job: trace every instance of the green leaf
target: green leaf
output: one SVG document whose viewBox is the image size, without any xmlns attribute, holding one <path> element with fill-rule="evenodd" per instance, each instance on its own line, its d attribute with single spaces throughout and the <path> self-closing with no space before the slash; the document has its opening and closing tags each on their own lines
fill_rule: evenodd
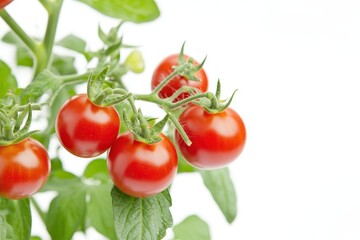
<svg viewBox="0 0 360 240">
<path fill-rule="evenodd" d="M 22 66 L 32 67 L 34 63 L 33 57 L 31 53 L 21 40 L 17 37 L 15 33 L 11 31 L 9 31 L 3 36 L 2 41 L 8 44 L 11 44 L 15 46 L 16 48 L 16 57 L 17 65 Z"/>
<path fill-rule="evenodd" d="M 114 217 L 115 221 L 116 233 L 119 240 L 128 239 L 137 240 L 141 240 L 145 239 L 150 240 L 155 240 L 162 239 L 166 233 L 166 229 L 173 225 L 173 221 L 169 207 L 172 205 L 170 193 L 166 190 L 154 196 L 146 198 L 136 198 L 129 196 L 118 189 L 115 186 L 112 191 L 112 201 Z"/>
<path fill-rule="evenodd" d="M 116 236 L 114 222 L 112 210 L 112 202 L 110 194 L 112 185 L 110 184 L 106 184 L 108 185 L 92 186 L 89 189 L 89 193 L 90 199 L 88 204 L 87 215 L 89 219 L 90 225 L 92 226 L 100 233 L 112 240 L 117 240 Z"/>
<path fill-rule="evenodd" d="M 7 224 L 5 220 L 5 217 L 1 215 L 1 212 L 0 215 L 0 240 L 6 240 L 7 228 Z"/>
<path fill-rule="evenodd" d="M 35 102 L 45 93 L 50 90 L 53 94 L 60 87 L 61 83 L 61 79 L 50 71 L 51 70 L 45 70 L 37 76 L 33 82 L 25 88 L 21 95 L 22 101 L 23 103 L 27 103 L 30 99 L 33 102 Z"/>
<path fill-rule="evenodd" d="M 78 0 L 88 5 L 103 14 L 111 17 L 121 19 L 127 21 L 138 23 L 146 22 L 151 21 L 157 18 L 160 13 L 158 8 L 156 4 L 153 0 L 139 0 L 135 1 L 131 0 L 109 0 L 105 1 L 93 0 Z"/>
<path fill-rule="evenodd" d="M 41 190 L 42 192 L 47 191 L 55 191 L 60 192 L 65 191 L 69 191 L 69 186 L 79 186 L 80 183 L 81 185 L 81 179 L 75 175 L 62 169 L 52 171 L 45 185 L 44 186 Z"/>
<path fill-rule="evenodd" d="M 57 45 L 58 45 L 63 47 L 83 54 L 85 52 L 86 46 L 86 42 L 82 39 L 72 34 L 70 34 L 58 42 Z"/>
<path fill-rule="evenodd" d="M 180 223 L 173 227 L 174 235 L 174 240 L 187 240 L 191 239 L 202 240 L 209 240 L 211 239 L 210 230 L 208 224 L 196 215 L 193 215 L 188 217 Z"/>
<path fill-rule="evenodd" d="M 17 82 L 14 76 L 13 74 L 12 76 L 11 70 L 6 63 L 1 60 L 0 61 L 0 79 L 1 83 L 0 94 L 0 98 L 4 97 L 8 92 L 9 90 L 13 90 L 14 91 L 17 87 Z"/>
<path fill-rule="evenodd" d="M 51 70 L 56 73 L 60 75 L 69 75 L 77 73 L 77 69 L 76 69 L 74 64 L 75 60 L 75 58 L 70 56 L 65 56 L 55 55 L 53 59 Z"/>
<path fill-rule="evenodd" d="M 196 169 L 194 167 L 187 163 L 183 156 L 179 153 L 179 150 L 178 153 L 178 173 L 184 173 L 188 172 L 188 173 L 192 172 L 196 172 Z"/>
<path fill-rule="evenodd" d="M 92 161 L 91 161 L 86 168 L 83 175 L 86 178 L 90 179 L 99 180 L 103 183 L 107 183 L 111 182 L 110 179 L 108 172 L 107 163 L 105 159 L 96 159 Z"/>
<path fill-rule="evenodd" d="M 205 185 L 208 189 L 212 195 L 215 201 L 224 215 L 228 223 L 232 223 L 236 217 L 237 211 L 237 200 L 235 188 L 230 176 L 228 168 L 219 169 L 208 171 L 200 171 L 202 177 Z"/>
<path fill-rule="evenodd" d="M 81 184 L 74 185 L 67 185 L 72 187 L 67 190 L 60 192 L 58 196 L 53 199 L 50 205 L 46 220 L 46 225 L 47 229 L 51 236 L 53 240 L 71 240 L 73 235 L 77 230 L 85 222 L 86 206 L 86 188 Z"/>
<path fill-rule="evenodd" d="M 34 64 L 34 59 L 31 53 L 26 47 L 22 46 L 18 46 L 16 52 L 16 61 L 18 66 L 32 67 Z"/>
<path fill-rule="evenodd" d="M 42 240 L 41 237 L 37 236 L 31 236 L 30 240 Z"/>
<path fill-rule="evenodd" d="M 28 198 L 20 200 L 11 200 L 3 198 L 0 198 L 0 213 L 3 219 L 5 219 L 6 229 L 5 231 L 3 227 L 0 228 L 0 233 L 6 232 L 6 239 L 29 239 L 31 231 L 31 220 L 30 203 Z"/>
</svg>

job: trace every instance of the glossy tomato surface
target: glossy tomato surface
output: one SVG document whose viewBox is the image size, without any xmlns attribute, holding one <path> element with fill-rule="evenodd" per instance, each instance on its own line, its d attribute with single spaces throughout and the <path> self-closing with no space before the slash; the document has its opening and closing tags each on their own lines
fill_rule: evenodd
<svg viewBox="0 0 360 240">
<path fill-rule="evenodd" d="M 11 2 L 14 0 L 0 0 L 0 9 L 4 8 L 6 6 Z"/>
<path fill-rule="evenodd" d="M 116 139 L 120 128 L 120 121 L 119 116 L 114 107 L 101 107 L 94 104 L 89 100 L 86 94 L 80 94 L 71 98 L 61 107 L 56 120 L 56 131 L 60 142 L 69 152 L 79 157 L 83 157 L 85 158 L 98 156 L 107 150 Z"/>
<path fill-rule="evenodd" d="M 110 175 L 115 185 L 121 190 L 130 196 L 139 197 L 146 197 L 154 195 L 166 189 L 171 183 L 176 174 L 178 163 L 176 150 L 173 144 L 166 136 L 162 135 L 162 141 L 152 144 L 148 144 L 135 140 L 131 132 L 126 132 L 118 137 L 118 138 L 112 146 L 108 155 L 108 167 Z"/>
<path fill-rule="evenodd" d="M 225 166 L 236 159 L 242 151 L 244 147 L 246 139 L 246 131 L 244 123 L 238 114 L 229 107 L 225 111 L 214 114 L 207 113 L 204 109 L 196 105 L 193 105 L 187 109 L 180 115 L 179 120 L 185 131 L 192 142 L 192 144 L 188 147 L 181 137 L 178 131 L 175 132 L 175 140 L 184 158 L 193 166 L 203 169 L 211 169 L 220 168 Z"/>
<path fill-rule="evenodd" d="M 16 144 L 5 146 L 0 146 L 0 196 L 11 199 L 19 199 L 28 197 L 39 191 L 46 181 L 50 173 L 51 167 L 50 159 L 46 150 L 39 142 L 31 138 L 28 138 Z"/>
<path fill-rule="evenodd" d="M 187 80 L 185 77 L 178 75 L 171 80 L 159 93 L 160 98 L 166 98 L 172 96 L 175 91 L 179 89 L 183 86 L 189 86 L 194 87 L 202 91 L 202 92 L 206 92 L 208 88 L 208 79 L 206 74 L 203 68 L 195 73 L 195 76 L 201 81 L 195 81 Z M 158 65 L 153 74 L 152 79 L 151 85 L 152 89 L 153 89 L 169 75 L 173 72 L 173 66 L 179 65 L 179 54 L 174 54 L 167 57 Z M 177 101 L 185 98 L 190 95 L 183 93 L 176 99 Z M 184 57 L 186 61 L 190 58 L 186 55 Z M 194 65 L 199 65 L 199 63 L 194 60 Z"/>
</svg>

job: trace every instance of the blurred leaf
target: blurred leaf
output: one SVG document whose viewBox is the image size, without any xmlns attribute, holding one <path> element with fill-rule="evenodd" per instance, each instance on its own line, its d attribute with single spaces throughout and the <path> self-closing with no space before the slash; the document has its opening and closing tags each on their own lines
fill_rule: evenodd
<svg viewBox="0 0 360 240">
<path fill-rule="evenodd" d="M 205 185 L 208 189 L 212 195 L 215 201 L 224 215 L 228 223 L 232 223 L 236 217 L 237 213 L 237 201 L 236 192 L 232 180 L 231 180 L 228 168 L 219 169 L 208 171 L 200 171 L 202 177 Z"/>
<path fill-rule="evenodd" d="M 33 57 L 31 53 L 21 40 L 19 39 L 13 31 L 9 31 L 3 36 L 2 41 L 8 44 L 14 45 L 16 48 L 16 57 L 17 65 L 22 66 L 32 67 L 34 63 Z"/>
<path fill-rule="evenodd" d="M 13 90 L 14 91 L 17 87 L 17 82 L 14 76 L 13 74 L 12 76 L 11 70 L 6 63 L 1 60 L 0 61 L 0 79 L 1 83 L 0 94 L 0 98 L 4 97 L 8 92 L 9 90 Z"/>
<path fill-rule="evenodd" d="M 42 240 L 41 237 L 37 236 L 31 236 L 30 240 Z"/>
<path fill-rule="evenodd" d="M 0 233 L 6 232 L 6 239 L 30 239 L 31 225 L 32 221 L 31 220 L 30 203 L 28 198 L 20 200 L 11 200 L 3 198 L 0 198 L 0 215 L 3 220 L 5 220 L 0 228 Z M 3 229 L 5 224 L 5 230 Z"/>
<path fill-rule="evenodd" d="M 66 48 L 83 54 L 85 52 L 86 46 L 86 42 L 82 39 L 72 34 L 70 34 L 58 42 L 57 45 L 61 46 Z"/>
<path fill-rule="evenodd" d="M 60 75 L 69 75 L 77 73 L 77 71 L 74 64 L 75 60 L 75 58 L 70 56 L 66 56 L 54 55 L 54 56 L 51 69 L 56 73 Z"/>
<path fill-rule="evenodd" d="M 6 240 L 7 228 L 7 224 L 5 220 L 5 217 L 1 215 L 1 212 L 0 215 L 0 240 Z"/>
<path fill-rule="evenodd" d="M 186 161 L 179 151 L 177 151 L 178 153 L 178 173 L 195 172 L 197 171 L 194 167 L 187 163 Z"/>
<path fill-rule="evenodd" d="M 196 215 L 193 215 L 188 217 L 180 223 L 173 227 L 174 235 L 174 240 L 187 240 L 191 239 L 202 240 L 211 240 L 210 231 L 208 224 Z"/>
<path fill-rule="evenodd" d="M 42 191 L 55 191 L 60 192 L 69 190 L 69 186 L 77 186 L 81 183 L 81 179 L 72 173 L 66 171 L 61 169 L 53 171 L 52 171 L 46 183 L 41 190 Z"/>
<path fill-rule="evenodd" d="M 109 0 L 105 1 L 91 0 L 78 0 L 88 5 L 103 14 L 111 17 L 121 19 L 127 21 L 138 23 L 147 22 L 156 19 L 160 13 L 158 8 L 156 4 L 153 0 L 139 0 L 135 1 L 131 0 Z"/>
<path fill-rule="evenodd" d="M 112 184 L 106 184 L 108 185 L 92 186 L 89 188 L 89 192 L 90 200 L 89 200 L 87 213 L 90 223 L 90 225 L 94 227 L 98 232 L 112 240 L 117 240 L 115 231 L 114 220 L 112 210 L 112 202 L 110 194 L 111 190 Z"/>
<path fill-rule="evenodd" d="M 110 183 L 111 181 L 108 172 L 107 163 L 105 159 L 96 159 L 92 161 L 91 161 L 86 168 L 83 175 L 86 178 L 90 179 L 99 180 L 103 183 Z"/>
<path fill-rule="evenodd" d="M 50 205 L 49 210 L 46 216 L 46 225 L 47 229 L 53 240 L 71 240 L 73 235 L 80 226 L 85 222 L 86 206 L 86 188 L 81 184 L 73 184 L 68 186 L 68 190 L 60 192 L 58 196 L 53 199 Z"/>
<path fill-rule="evenodd" d="M 138 198 L 132 197 L 120 191 L 118 188 L 114 187 L 111 193 L 112 197 L 113 209 L 117 237 L 121 240 L 126 239 L 136 240 L 151 239 L 161 239 L 165 236 L 167 228 L 171 227 L 173 225 L 173 221 L 170 210 L 172 204 L 170 193 L 166 190 L 154 196 L 143 198 Z"/>
<path fill-rule="evenodd" d="M 34 64 L 34 59 L 32 55 L 28 49 L 26 47 L 22 46 L 18 46 L 16 52 L 16 57 L 17 65 L 19 66 L 32 67 Z"/>
<path fill-rule="evenodd" d="M 45 70 L 36 77 L 34 81 L 23 90 L 22 95 L 22 103 L 26 103 L 30 100 L 33 102 L 35 102 L 45 93 L 50 90 L 53 93 L 58 90 L 61 84 L 61 79 L 49 70 Z"/>
</svg>

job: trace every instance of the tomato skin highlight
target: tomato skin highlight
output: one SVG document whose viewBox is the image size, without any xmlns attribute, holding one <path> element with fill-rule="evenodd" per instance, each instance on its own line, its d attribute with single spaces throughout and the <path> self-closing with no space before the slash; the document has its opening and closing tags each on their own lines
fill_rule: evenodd
<svg viewBox="0 0 360 240">
<path fill-rule="evenodd" d="M 97 156 L 108 150 L 117 137 L 120 127 L 120 118 L 115 108 L 111 106 L 109 107 L 103 107 L 93 104 L 88 98 L 86 94 L 79 94 L 66 101 L 59 111 L 56 121 L 56 130 L 58 138 L 62 145 L 72 154 L 79 157 L 88 158 Z"/>
<path fill-rule="evenodd" d="M 208 89 L 208 79 L 204 69 L 202 68 L 194 74 L 200 81 L 194 81 L 188 80 L 184 77 L 179 75 L 175 76 L 159 93 L 160 98 L 166 98 L 172 96 L 175 91 L 179 89 L 183 86 L 188 86 L 195 87 L 205 93 Z M 173 66 L 179 65 L 179 54 L 173 54 L 163 59 L 154 71 L 152 78 L 151 86 L 152 90 L 158 85 L 169 75 L 174 71 Z M 176 101 L 182 100 L 190 95 L 187 93 L 183 93 L 178 97 L 174 100 Z M 184 55 L 185 62 L 189 59 L 190 56 Z M 197 61 L 194 60 L 194 65 L 200 65 Z"/>
<path fill-rule="evenodd" d="M 2 9 L 14 0 L 0 0 L 0 9 Z"/>
<path fill-rule="evenodd" d="M 233 109 L 229 108 L 222 112 L 211 114 L 207 112 L 199 106 L 193 105 L 188 108 L 180 115 L 179 120 L 188 136 L 192 142 L 191 146 L 187 146 L 176 129 L 175 132 L 175 141 L 185 159 L 192 165 L 201 169 L 214 169 L 224 167 L 233 161 L 239 156 L 243 149 L 246 141 L 246 131 L 244 123 L 238 114 Z"/>
<path fill-rule="evenodd" d="M 47 180 L 51 169 L 51 164 L 49 156 L 46 149 L 37 141 L 31 138 L 28 138 L 18 143 L 6 146 L 0 146 L 0 196 L 3 197 L 16 200 L 28 197 L 34 194 L 40 190 Z"/>
<path fill-rule="evenodd" d="M 108 169 L 111 177 L 114 183 L 120 190 L 133 197 L 148 197 L 159 193 L 166 189 L 172 182 L 177 172 L 178 160 L 176 150 L 173 144 L 165 135 L 161 135 L 162 139 L 161 141 L 153 144 L 147 144 L 136 140 L 131 132 L 127 132 L 120 135 L 109 150 L 108 159 Z"/>
</svg>

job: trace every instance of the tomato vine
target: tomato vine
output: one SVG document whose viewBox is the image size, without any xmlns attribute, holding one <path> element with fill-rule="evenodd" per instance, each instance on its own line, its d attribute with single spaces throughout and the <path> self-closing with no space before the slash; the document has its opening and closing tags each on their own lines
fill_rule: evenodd
<svg viewBox="0 0 360 240">
<path fill-rule="evenodd" d="M 32 205 L 43 222 L 51 239 L 71 240 L 77 231 L 84 231 L 91 227 L 108 239 L 163 239 L 167 229 L 173 227 L 171 211 L 171 185 L 177 174 L 188 172 L 201 174 L 205 184 L 229 223 L 236 218 L 236 193 L 229 174 L 228 164 L 238 158 L 244 147 L 246 139 L 245 125 L 239 115 L 229 107 L 236 91 L 225 102 L 221 98 L 220 80 L 215 93 L 208 91 L 208 77 L 204 69 L 205 59 L 200 63 L 185 53 L 185 43 L 179 52 L 165 57 L 154 70 L 151 82 L 151 92 L 147 94 L 136 94 L 128 90 L 122 80 L 128 72 L 139 74 L 143 72 L 145 63 L 139 50 L 125 43 L 119 31 L 126 22 L 138 23 L 151 21 L 159 17 L 159 10 L 154 0 L 142 0 L 140 5 L 129 0 L 80 1 L 107 16 L 121 20 L 119 24 L 106 33 L 99 26 L 98 35 L 104 46 L 99 49 L 90 51 L 85 40 L 71 34 L 57 42 L 55 37 L 64 0 L 39 0 L 49 16 L 43 38 L 35 38 L 19 25 L 5 8 L 12 1 L 2 0 L 0 4 L 0 16 L 11 30 L 2 37 L 2 42 L 16 46 L 16 64 L 32 69 L 33 79 L 24 89 L 18 88 L 17 81 L 7 62 L 0 60 L 0 76 L 4 82 L 0 94 L 0 239 L 42 239 L 31 235 Z M 50 159 L 49 152 L 52 143 L 81 158 L 92 158 L 82 175 L 78 176 L 62 167 L 63 161 L 57 151 Z M 162 119 L 147 117 L 137 105 L 138 101 L 150 102 L 164 111 Z M 74 57 L 55 51 L 55 46 L 66 48 L 96 66 L 88 69 L 77 69 L 74 64 Z M 205 226 L 202 230 L 206 236 L 210 235 L 207 224 L 197 216 L 192 216 L 172 228 L 175 236 L 180 236 L 182 228 L 189 226 L 188 222 Z M 48 124 L 41 130 L 31 130 L 31 123 L 38 120 L 33 118 L 33 111 L 41 111 Z M 48 207 L 43 207 L 37 192 L 56 192 Z M 86 85 L 86 93 L 77 92 L 80 85 Z M 133 50 L 126 56 L 122 53 L 125 48 Z M 189 228 L 189 238 L 193 237 Z"/>
</svg>

